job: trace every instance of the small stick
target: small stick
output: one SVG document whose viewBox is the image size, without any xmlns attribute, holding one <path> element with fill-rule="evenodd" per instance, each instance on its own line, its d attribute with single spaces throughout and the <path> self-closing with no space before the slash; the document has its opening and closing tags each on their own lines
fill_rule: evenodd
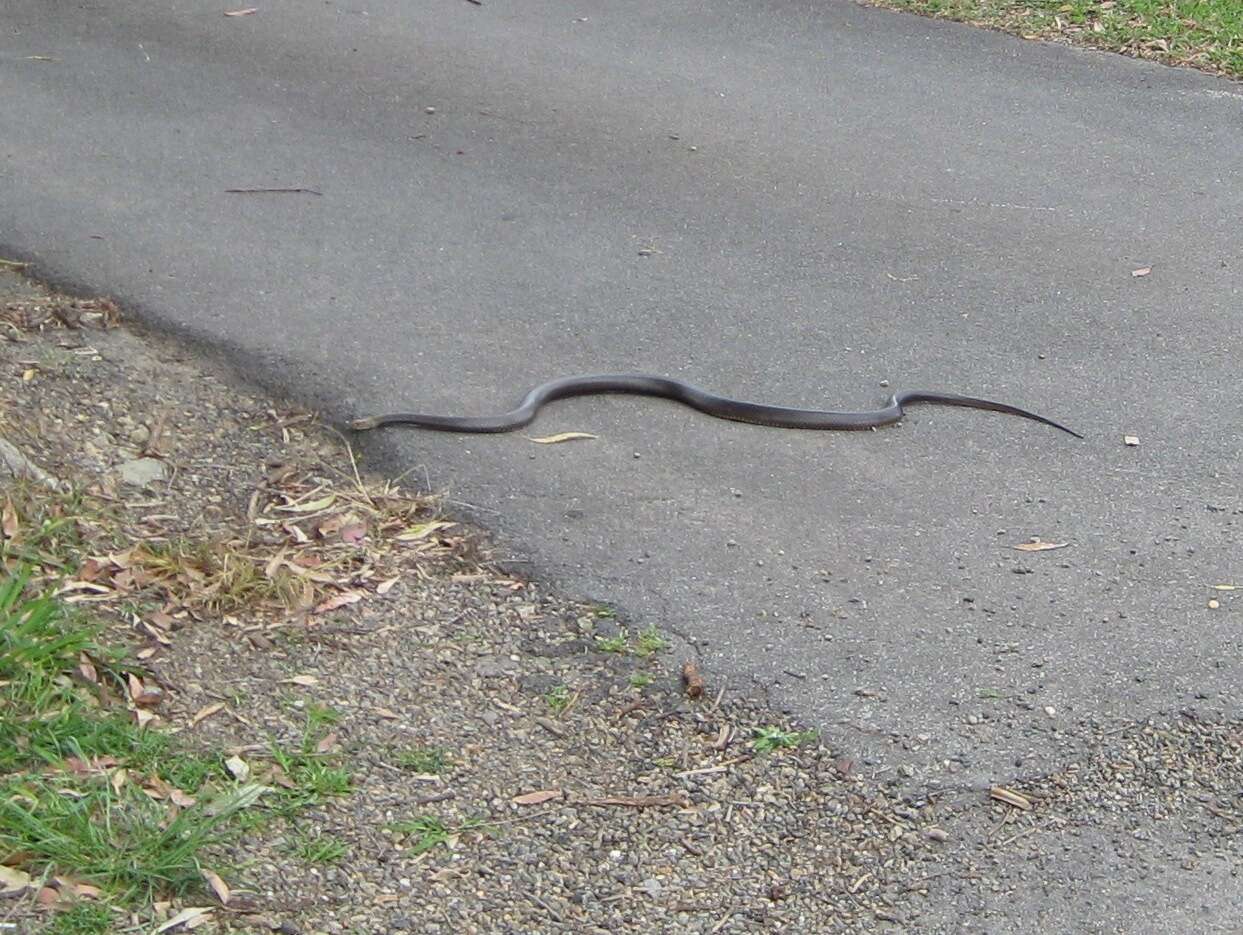
<svg viewBox="0 0 1243 935">
<path fill-rule="evenodd" d="M 322 196 L 322 192 L 313 189 L 302 187 L 286 187 L 284 188 L 233 188 L 225 189 L 225 193 L 240 193 L 244 194 L 267 193 L 305 193 L 318 196 Z"/>
</svg>

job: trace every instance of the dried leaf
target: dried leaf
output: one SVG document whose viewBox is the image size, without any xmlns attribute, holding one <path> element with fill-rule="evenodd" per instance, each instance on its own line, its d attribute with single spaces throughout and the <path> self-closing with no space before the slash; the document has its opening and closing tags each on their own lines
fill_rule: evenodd
<svg viewBox="0 0 1243 935">
<path fill-rule="evenodd" d="M 341 540 L 349 544 L 357 544 L 362 542 L 367 536 L 367 526 L 362 523 L 356 523 L 343 527 L 340 531 L 340 536 Z"/>
<path fill-rule="evenodd" d="M 247 763 L 238 756 L 235 755 L 228 758 L 225 762 L 226 767 L 233 776 L 239 781 L 243 782 L 250 776 L 250 768 Z"/>
<path fill-rule="evenodd" d="M 13 895 L 24 891 L 30 886 L 31 880 L 30 875 L 18 869 L 0 865 L 0 893 L 7 895 Z"/>
<path fill-rule="evenodd" d="M 1053 550 L 1067 547 L 1070 544 L 1066 542 L 1047 542 L 1039 540 L 1035 540 L 1029 542 L 1016 544 L 1010 548 L 1021 551 L 1032 552 Z"/>
<path fill-rule="evenodd" d="M 1131 275 L 1136 278 L 1148 276 L 1152 271 L 1152 266 L 1147 266 L 1132 270 Z"/>
<path fill-rule="evenodd" d="M 327 599 L 316 606 L 313 611 L 315 613 L 324 613 L 348 605 L 356 603 L 362 600 L 363 594 L 357 591 L 348 591 L 333 596 Z"/>
<path fill-rule="evenodd" d="M 376 593 L 379 595 L 384 595 L 400 580 L 400 576 L 395 576 L 379 583 L 376 587 Z"/>
<path fill-rule="evenodd" d="M 190 722 L 190 727 L 194 727 L 200 722 L 224 709 L 227 705 L 223 702 L 215 702 L 200 709 L 194 714 Z"/>
<path fill-rule="evenodd" d="M 1032 801 L 1023 795 L 1007 788 L 998 786 L 992 786 L 989 792 L 991 798 L 1002 802 L 1025 811 L 1032 809 Z"/>
<path fill-rule="evenodd" d="M 305 687 L 309 687 L 318 684 L 318 677 L 308 674 L 300 674 L 283 680 L 284 683 L 293 684 Z"/>
<path fill-rule="evenodd" d="M 336 494 L 330 494 L 312 501 L 277 506 L 275 510 L 300 514 L 307 514 L 321 511 L 326 509 L 334 503 L 336 498 Z"/>
<path fill-rule="evenodd" d="M 398 542 L 408 542 L 420 540 L 425 538 L 437 530 L 453 526 L 453 523 L 441 521 L 432 521 L 412 526 L 394 537 Z"/>
<path fill-rule="evenodd" d="M 1217 584 L 1212 586 L 1213 590 L 1224 591 L 1243 590 L 1243 585 L 1227 584 Z"/>
<path fill-rule="evenodd" d="M 377 715 L 385 719 L 396 720 L 400 719 L 400 715 L 397 713 L 387 708 L 378 706 L 372 709 Z"/>
<path fill-rule="evenodd" d="M 205 868 L 201 871 L 203 876 L 207 881 L 212 890 L 220 901 L 222 905 L 227 905 L 231 895 L 229 887 L 217 874 Z"/>
<path fill-rule="evenodd" d="M 210 920 L 212 909 L 205 907 L 188 907 L 152 931 L 152 935 L 157 935 L 185 925 L 188 930 L 204 923 L 200 920 Z"/>
<path fill-rule="evenodd" d="M 599 436 L 590 433 L 580 432 L 564 432 L 552 435 L 539 437 L 528 437 L 528 440 L 540 444 L 555 444 L 575 440 L 595 439 Z"/>
<path fill-rule="evenodd" d="M 169 791 L 168 797 L 173 803 L 182 808 L 186 808 L 193 807 L 197 802 L 196 798 L 179 789 L 174 788 Z"/>
<path fill-rule="evenodd" d="M 97 672 L 90 657 L 85 653 L 80 653 L 79 660 L 78 671 L 85 680 L 93 684 L 97 684 L 98 680 Z"/>
<path fill-rule="evenodd" d="M 325 754 L 331 751 L 337 746 L 339 736 L 335 733 L 329 733 L 320 740 L 316 745 L 316 751 L 321 754 Z"/>
<path fill-rule="evenodd" d="M 562 790 L 558 789 L 547 789 L 523 794 L 513 797 L 512 802 L 519 805 L 537 805 L 552 800 L 561 798 L 563 794 Z"/>
<path fill-rule="evenodd" d="M 124 768 L 120 768 L 113 771 L 109 781 L 111 786 L 115 793 L 119 794 L 121 790 L 124 786 L 128 779 L 128 771 Z"/>
<path fill-rule="evenodd" d="M 224 14 L 227 17 L 236 17 L 252 15 L 258 12 L 258 8 L 245 8 L 243 9 L 229 11 L 225 11 Z"/>
</svg>

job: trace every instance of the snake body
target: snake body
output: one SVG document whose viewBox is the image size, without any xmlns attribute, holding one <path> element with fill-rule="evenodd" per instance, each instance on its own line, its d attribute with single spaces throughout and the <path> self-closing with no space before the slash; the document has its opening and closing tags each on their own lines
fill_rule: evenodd
<svg viewBox="0 0 1243 935">
<path fill-rule="evenodd" d="M 400 423 L 438 431 L 465 433 L 504 433 L 530 425 L 545 404 L 559 399 L 600 394 L 628 394 L 671 399 L 712 417 L 772 427 L 815 430 L 866 430 L 896 423 L 903 417 L 906 405 L 919 402 L 1000 412 L 1039 422 L 1082 439 L 1080 434 L 1045 416 L 1005 403 L 944 392 L 917 390 L 894 393 L 883 408 L 867 411 L 824 411 L 773 406 L 741 401 L 714 394 L 677 379 L 640 374 L 571 376 L 549 381 L 530 391 L 515 409 L 497 416 L 463 417 L 400 412 L 357 419 L 349 424 L 354 430 L 367 430 Z"/>
</svg>

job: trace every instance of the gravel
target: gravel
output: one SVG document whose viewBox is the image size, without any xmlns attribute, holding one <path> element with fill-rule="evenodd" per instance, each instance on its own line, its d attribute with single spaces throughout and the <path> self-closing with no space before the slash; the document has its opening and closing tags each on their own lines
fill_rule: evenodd
<svg viewBox="0 0 1243 935">
<path fill-rule="evenodd" d="M 1093 895 L 1135 874 L 1174 875 L 1164 889 L 1166 918 L 1178 919 L 1180 900 L 1235 898 L 1243 823 L 1243 727 L 1191 709 L 1132 722 L 1055 724 L 1044 738 L 1064 765 L 1047 775 L 998 777 L 997 783 L 1032 803 L 1029 811 L 1002 803 L 980 788 L 928 787 L 897 755 L 910 740 L 893 737 L 894 761 L 861 758 L 846 732 L 759 754 L 751 744 L 759 727 L 805 730 L 773 709 L 754 687 L 722 684 L 707 670 L 704 694 L 688 699 L 679 672 L 689 652 L 604 652 L 599 641 L 633 636 L 653 623 L 669 636 L 676 622 L 632 621 L 489 564 L 486 534 L 475 531 L 466 550 L 417 564 L 386 592 L 323 614 L 271 622 L 238 615 L 194 621 L 148 662 L 170 693 L 159 714 L 188 744 L 229 750 L 258 763 L 271 743 L 298 745 L 312 704 L 339 716 L 322 750 L 351 771 L 353 792 L 243 838 L 229 855 L 233 896 L 213 922 L 222 931 L 305 933 L 753 932 L 990 931 L 1008 929 L 1016 900 L 1032 907 L 1032 930 L 1141 931 L 1143 920 L 1092 919 Z M 168 475 L 119 506 L 162 516 L 163 529 L 192 530 L 207 521 L 245 536 L 251 497 L 273 462 L 312 464 L 327 477 L 350 478 L 353 468 L 339 438 L 277 402 L 254 396 L 228 373 L 160 338 L 117 330 L 68 330 L 26 313 L 0 346 L 6 366 L 0 432 L 52 473 L 86 479 L 114 492 L 116 471 L 147 457 L 152 434 L 163 434 Z M 298 856 L 298 842 L 318 837 L 345 845 L 341 860 L 319 864 Z M 14 281 L 0 300 L 10 322 L 36 301 Z M 439 774 L 414 771 L 411 754 L 441 750 L 447 765 Z M 226 707 L 192 725 L 194 713 L 223 700 Z M 982 730 L 988 718 L 971 710 L 963 724 Z M 970 739 L 943 762 L 970 759 Z M 55 361 L 22 379 L 29 359 Z M 414 823 L 446 832 L 430 844 Z"/>
</svg>

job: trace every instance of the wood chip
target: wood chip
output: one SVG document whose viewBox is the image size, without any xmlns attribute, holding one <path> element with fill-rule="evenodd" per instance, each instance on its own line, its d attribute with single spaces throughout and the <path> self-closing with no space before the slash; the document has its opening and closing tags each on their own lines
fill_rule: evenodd
<svg viewBox="0 0 1243 935">
<path fill-rule="evenodd" d="M 513 797 L 511 801 L 515 804 L 520 805 L 535 805 L 561 798 L 563 794 L 562 790 L 558 789 L 550 789 L 530 792 Z"/>
<path fill-rule="evenodd" d="M 996 786 L 992 786 L 989 791 L 990 797 L 996 800 L 1020 809 L 1026 811 L 1031 810 L 1032 806 L 1032 802 L 1026 796 L 1004 787 Z"/>
</svg>

